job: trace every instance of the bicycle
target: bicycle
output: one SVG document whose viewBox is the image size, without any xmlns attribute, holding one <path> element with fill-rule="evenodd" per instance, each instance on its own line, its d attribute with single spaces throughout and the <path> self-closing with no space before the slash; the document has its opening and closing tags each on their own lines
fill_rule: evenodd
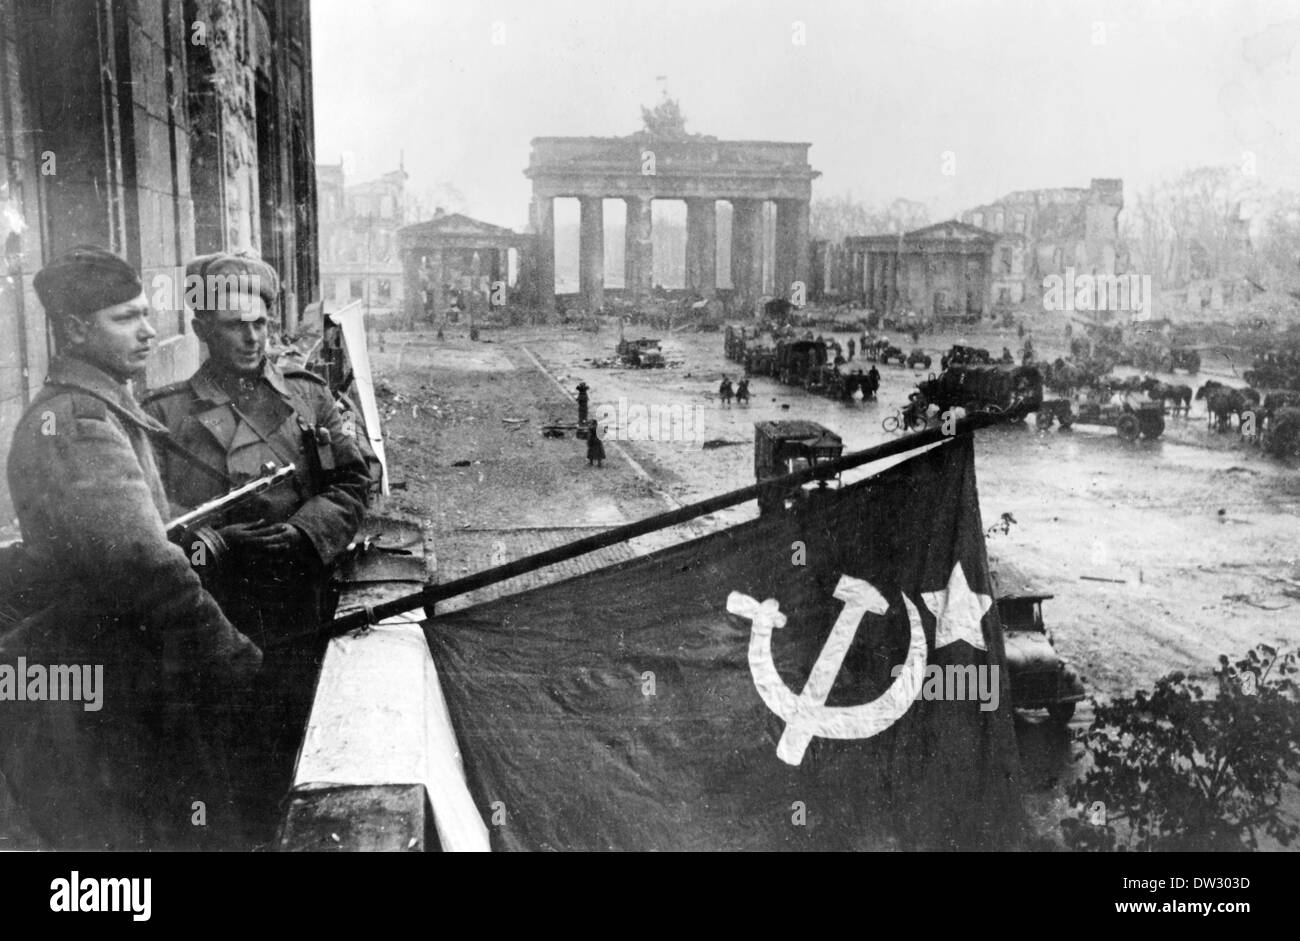
<svg viewBox="0 0 1300 941">
<path fill-rule="evenodd" d="M 926 424 L 926 420 L 923 414 L 919 414 L 909 408 L 898 408 L 894 414 L 886 417 L 881 424 L 886 433 L 892 433 L 902 430 L 909 431 L 924 428 Z"/>
</svg>

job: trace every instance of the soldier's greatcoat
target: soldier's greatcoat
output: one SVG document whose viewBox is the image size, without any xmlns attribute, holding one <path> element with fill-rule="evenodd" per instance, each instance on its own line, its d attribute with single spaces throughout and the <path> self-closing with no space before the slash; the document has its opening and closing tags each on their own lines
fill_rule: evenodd
<svg viewBox="0 0 1300 941">
<path fill-rule="evenodd" d="M 295 464 L 296 476 L 257 497 L 225 522 L 289 522 L 305 534 L 300 552 L 291 557 L 270 559 L 236 551 L 223 567 L 226 576 L 210 587 L 232 622 L 266 650 L 266 659 L 248 720 L 257 724 L 245 775 L 264 774 L 262 782 L 248 784 L 254 792 L 284 789 L 311 701 L 321 647 L 310 635 L 329 612 L 329 569 L 356 535 L 364 515 L 370 479 L 366 462 L 353 436 L 344 431 L 343 419 L 326 383 L 310 370 L 281 370 L 268 360 L 258 376 L 242 377 L 224 371 L 210 359 L 188 380 L 147 395 L 142 407 L 171 431 L 174 440 L 202 463 L 228 475 L 236 484 L 257 475 L 263 463 Z M 161 473 L 171 502 L 187 509 L 222 494 L 225 485 L 210 473 L 200 473 L 184 459 L 165 452 L 159 455 Z"/>
<path fill-rule="evenodd" d="M 190 845 L 192 801 L 203 801 L 211 824 L 220 824 L 221 789 L 204 732 L 206 710 L 252 676 L 261 660 L 260 651 L 230 624 L 192 569 L 183 550 L 167 541 L 163 526 L 168 509 L 149 438 L 163 429 L 137 407 L 128 388 L 88 361 L 66 356 L 52 361 L 46 383 L 17 425 L 8 464 L 8 480 L 28 557 L 26 567 L 40 583 L 38 609 L 0 637 L 0 662 L 14 666 L 20 656 L 29 664 L 103 665 L 103 708 L 87 712 L 82 702 L 0 702 L 0 763 L 9 797 L 20 805 L 31 828 L 49 845 L 120 849 Z"/>
</svg>

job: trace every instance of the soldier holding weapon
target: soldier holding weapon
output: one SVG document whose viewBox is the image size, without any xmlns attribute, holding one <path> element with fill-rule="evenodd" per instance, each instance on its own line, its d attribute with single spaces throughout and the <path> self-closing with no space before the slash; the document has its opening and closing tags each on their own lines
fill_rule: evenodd
<svg viewBox="0 0 1300 941">
<path fill-rule="evenodd" d="M 27 608 L 0 638 L 0 659 L 65 665 L 102 664 L 102 710 L 90 711 L 77 702 L 6 702 L 0 712 L 0 783 L 9 791 L 0 801 L 13 811 L 2 822 L 37 845 L 83 849 L 188 849 L 238 832 L 223 778 L 222 743 L 214 732 L 220 703 L 249 683 L 263 658 L 257 646 L 232 625 L 196 575 L 182 549 L 168 541 L 163 522 L 169 511 L 151 440 L 165 440 L 165 430 L 139 409 L 131 393 L 130 380 L 144 372 L 156 338 L 139 274 L 126 261 L 102 248 L 81 245 L 54 259 L 35 276 L 34 287 L 62 342 L 41 389 L 17 426 L 8 463 L 9 484 L 24 541 L 20 556 Z M 192 826 L 193 801 L 203 801 L 208 827 Z"/>
<path fill-rule="evenodd" d="M 331 570 L 360 528 L 368 498 L 369 474 L 356 441 L 344 431 L 342 417 L 325 381 L 307 369 L 281 369 L 267 358 L 269 316 L 278 296 L 278 273 L 254 254 L 215 254 L 197 258 L 187 266 L 187 278 L 198 290 L 186 291 L 194 305 L 194 329 L 210 356 L 191 379 L 161 389 L 144 399 L 144 409 L 170 430 L 181 447 L 237 484 L 258 475 L 266 462 L 295 465 L 292 481 L 267 491 L 222 521 L 216 530 L 231 551 L 211 589 L 235 625 L 267 649 L 267 659 L 254 694 L 243 706 L 249 731 L 240 772 L 250 816 L 262 815 L 260 832 L 269 837 L 278 800 L 290 783 L 294 759 L 307 719 L 323 647 L 310 630 L 332 617 L 337 598 L 331 586 Z M 211 474 L 195 474 L 189 463 L 167 454 L 160 463 L 169 498 L 180 507 L 192 507 L 221 495 L 226 488 Z"/>
</svg>

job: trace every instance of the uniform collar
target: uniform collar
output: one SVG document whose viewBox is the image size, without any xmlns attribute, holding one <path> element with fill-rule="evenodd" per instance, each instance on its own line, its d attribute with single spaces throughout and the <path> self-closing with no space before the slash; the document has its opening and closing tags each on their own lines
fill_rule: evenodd
<svg viewBox="0 0 1300 941">
<path fill-rule="evenodd" d="M 110 404 L 114 409 L 139 425 L 152 431 L 164 431 L 163 426 L 147 415 L 140 409 L 127 383 L 118 380 L 98 366 L 80 357 L 65 354 L 57 357 L 50 363 L 45 383 L 73 388 L 90 394 Z"/>
<path fill-rule="evenodd" d="M 197 397 L 217 404 L 223 404 L 230 401 L 230 397 L 221 384 L 223 373 L 211 358 L 204 362 L 191 380 L 191 388 Z M 290 393 L 285 377 L 278 367 L 268 357 L 263 360 L 263 366 L 258 378 L 265 381 L 283 397 L 288 398 Z"/>
</svg>

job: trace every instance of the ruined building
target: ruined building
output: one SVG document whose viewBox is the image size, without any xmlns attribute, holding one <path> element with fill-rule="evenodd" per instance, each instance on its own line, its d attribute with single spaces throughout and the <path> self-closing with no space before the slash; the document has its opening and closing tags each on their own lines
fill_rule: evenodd
<svg viewBox="0 0 1300 941">
<path fill-rule="evenodd" d="M 320 220 L 320 244 L 321 296 L 327 310 L 336 310 L 354 301 L 361 300 L 371 313 L 386 314 L 401 309 L 404 297 L 403 272 L 397 236 L 398 229 L 418 219 L 419 209 L 404 187 L 409 176 L 401 166 L 376 180 L 346 186 L 343 165 L 339 164 L 320 164 L 316 167 Z"/>
<path fill-rule="evenodd" d="M 427 317 L 432 320 L 444 315 L 453 302 L 459 310 L 477 310 L 508 307 L 518 292 L 520 269 L 534 240 L 506 228 L 438 208 L 431 219 L 404 227 L 397 232 L 398 247 L 405 285 L 406 311 L 412 319 Z"/>
<path fill-rule="evenodd" d="M 843 241 L 847 255 L 849 296 L 859 298 L 865 308 L 888 314 L 907 311 L 926 319 L 981 317 L 990 307 L 990 261 L 995 238 L 992 234 L 957 221 L 947 221 L 902 234 L 849 237 Z"/>
<path fill-rule="evenodd" d="M 8 0 L 0 5 L 0 144 L 5 162 L 0 177 L 0 223 L 5 249 L 0 281 L 0 464 L 7 460 L 11 429 L 43 378 L 57 342 L 32 288 L 32 276 L 53 256 L 78 243 L 97 243 L 118 252 L 142 270 L 147 292 L 155 303 L 160 350 L 151 363 L 146 386 L 184 379 L 199 365 L 200 350 L 183 309 L 183 290 L 173 290 L 177 269 L 196 254 L 235 248 L 257 249 L 281 273 L 284 291 L 276 315 L 292 331 L 305 304 L 317 299 L 316 226 L 310 24 L 307 0 Z M 7 492 L 0 491 L 0 522 L 12 519 Z"/>
<path fill-rule="evenodd" d="M 1117 221 L 1124 202 L 1121 179 L 1093 179 L 1090 187 L 1018 191 L 992 203 L 969 210 L 955 220 L 903 233 L 850 236 L 840 246 L 821 241 L 812 243 L 813 275 L 811 297 L 852 303 L 886 314 L 906 310 L 923 317 L 971 317 L 1025 304 L 1036 306 L 1042 302 L 1044 279 L 1051 275 L 1108 275 L 1123 274 Z"/>
<path fill-rule="evenodd" d="M 992 256 L 992 299 L 995 307 L 1039 302 L 1044 278 L 1054 274 L 1064 277 L 1070 267 L 1078 274 L 1116 274 L 1119 255 L 1118 216 L 1123 207 L 1123 181 L 1118 179 L 1093 179 L 1088 188 L 1062 188 L 1016 191 L 992 203 L 974 208 L 962 214 L 962 221 L 996 235 Z"/>
</svg>

